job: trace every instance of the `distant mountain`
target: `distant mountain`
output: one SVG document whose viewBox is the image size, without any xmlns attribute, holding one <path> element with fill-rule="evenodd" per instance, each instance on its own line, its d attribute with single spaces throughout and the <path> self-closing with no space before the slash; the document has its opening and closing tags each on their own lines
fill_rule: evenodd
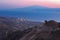
<svg viewBox="0 0 60 40">
<path fill-rule="evenodd" d="M 4 16 L 8 17 L 8 16 L 12 17 L 16 17 L 25 18 L 32 20 L 37 21 L 50 20 L 51 19 L 56 20 L 60 20 L 58 17 L 60 17 L 60 8 L 49 8 L 41 6 L 28 6 L 30 7 L 18 8 L 6 10 L 0 10 L 0 16 Z M 48 18 L 49 19 L 47 19 L 47 18 Z"/>
<path fill-rule="evenodd" d="M 9 12 L 14 12 L 17 11 L 15 12 L 27 11 L 31 11 L 29 12 L 34 11 L 60 11 L 60 8 L 51 8 L 40 6 L 27 6 L 29 7 L 19 8 L 12 9 L 4 10 L 0 10 L 1 11 L 9 11 L 7 12 L 11 11 Z"/>
<path fill-rule="evenodd" d="M 40 6 L 29 6 L 27 7 L 14 9 L 11 11 L 15 10 L 16 11 L 53 11 L 51 12 L 56 11 L 60 11 L 60 8 L 51 8 Z"/>
</svg>

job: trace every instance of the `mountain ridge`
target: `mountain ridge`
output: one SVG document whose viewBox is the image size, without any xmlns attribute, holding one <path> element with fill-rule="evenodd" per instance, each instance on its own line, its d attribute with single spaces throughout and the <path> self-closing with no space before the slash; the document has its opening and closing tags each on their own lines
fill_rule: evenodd
<svg viewBox="0 0 60 40">
<path fill-rule="evenodd" d="M 40 6 L 36 7 L 38 6 L 31 6 L 29 7 L 22 8 L 18 8 L 7 10 L 0 10 L 0 16 L 4 16 L 8 17 L 8 16 L 12 17 L 16 17 L 25 18 L 37 21 L 39 21 L 42 20 L 40 21 L 44 20 L 51 20 L 49 19 L 55 20 L 60 20 L 58 17 L 59 16 L 60 18 L 60 8 L 44 8 L 46 7 L 40 8 Z M 47 18 L 48 18 L 48 19 L 47 19 Z"/>
</svg>

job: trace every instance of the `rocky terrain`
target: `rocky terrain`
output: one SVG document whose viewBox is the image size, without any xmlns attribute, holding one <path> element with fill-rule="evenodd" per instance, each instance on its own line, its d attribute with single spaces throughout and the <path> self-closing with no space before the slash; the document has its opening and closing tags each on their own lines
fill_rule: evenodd
<svg viewBox="0 0 60 40">
<path fill-rule="evenodd" d="M 2 39 L 6 37 L 6 33 L 9 32 L 16 30 L 21 30 L 22 31 L 29 28 L 33 28 L 34 26 L 38 26 L 38 27 L 43 23 L 41 22 L 42 23 L 38 22 L 34 22 L 30 21 L 20 18 L 8 17 L 0 17 L 0 39 Z"/>
<path fill-rule="evenodd" d="M 57 22 L 53 20 L 47 21 L 46 19 L 44 23 L 40 22 L 34 22 L 23 19 L 17 18 L 4 17 L 0 17 L 0 40 L 60 40 L 60 22 Z"/>
</svg>

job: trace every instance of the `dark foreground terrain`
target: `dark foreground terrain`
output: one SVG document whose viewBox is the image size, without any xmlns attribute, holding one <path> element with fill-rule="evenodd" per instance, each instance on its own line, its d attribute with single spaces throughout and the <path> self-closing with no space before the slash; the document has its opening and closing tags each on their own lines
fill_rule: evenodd
<svg viewBox="0 0 60 40">
<path fill-rule="evenodd" d="M 47 21 L 46 19 L 44 23 L 40 22 L 34 22 L 23 19 L 16 18 L 4 17 L 0 17 L 0 40 L 60 40 L 60 23 L 53 20 Z"/>
</svg>

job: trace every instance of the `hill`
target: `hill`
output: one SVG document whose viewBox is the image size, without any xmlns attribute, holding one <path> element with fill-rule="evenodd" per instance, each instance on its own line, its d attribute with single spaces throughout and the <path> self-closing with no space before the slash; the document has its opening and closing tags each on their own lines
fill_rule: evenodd
<svg viewBox="0 0 60 40">
<path fill-rule="evenodd" d="M 34 22 L 23 19 L 19 18 L 18 20 L 18 18 L 10 17 L 0 17 L 0 40 L 3 36 L 3 39 L 6 35 L 6 32 L 16 30 L 24 30 L 29 28 L 33 28 L 35 26 L 41 27 L 39 26 L 42 25 L 42 21 L 41 23 L 39 22 Z"/>
</svg>

